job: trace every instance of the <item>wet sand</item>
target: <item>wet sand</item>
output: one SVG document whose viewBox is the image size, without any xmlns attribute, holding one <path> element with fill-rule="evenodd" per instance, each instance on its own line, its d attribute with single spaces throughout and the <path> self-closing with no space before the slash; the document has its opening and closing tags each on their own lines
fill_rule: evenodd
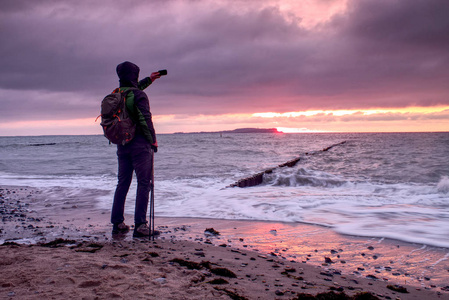
<svg viewBox="0 0 449 300">
<path fill-rule="evenodd" d="M 380 299 L 449 299 L 449 249 L 432 247 L 384 239 L 346 236 L 335 233 L 328 228 L 303 224 L 182 218 L 156 218 L 156 227 L 162 234 L 154 241 L 132 238 L 132 233 L 112 237 L 108 211 L 98 209 L 87 191 L 84 199 L 73 199 L 63 191 L 49 195 L 36 189 L 20 187 L 0 187 L 0 208 L 2 219 L 0 230 L 0 252 L 1 261 L 0 284 L 0 299 L 75 298 L 107 298 L 216 299 L 299 299 L 299 294 L 344 293 L 350 297 L 365 291 Z M 215 235 L 204 231 L 213 227 L 219 234 Z"/>
</svg>

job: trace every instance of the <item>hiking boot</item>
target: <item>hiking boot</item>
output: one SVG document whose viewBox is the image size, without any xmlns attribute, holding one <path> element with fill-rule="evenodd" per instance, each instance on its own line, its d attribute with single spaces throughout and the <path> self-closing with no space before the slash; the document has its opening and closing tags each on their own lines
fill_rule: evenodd
<svg viewBox="0 0 449 300">
<path fill-rule="evenodd" d="M 116 234 L 125 233 L 129 231 L 130 229 L 130 227 L 123 222 L 122 223 L 114 224 L 113 225 L 112 234 Z"/>
<path fill-rule="evenodd" d="M 150 229 L 147 223 L 142 223 L 144 224 L 137 225 L 135 226 L 133 234 L 133 237 L 142 237 L 149 236 L 150 234 Z"/>
</svg>

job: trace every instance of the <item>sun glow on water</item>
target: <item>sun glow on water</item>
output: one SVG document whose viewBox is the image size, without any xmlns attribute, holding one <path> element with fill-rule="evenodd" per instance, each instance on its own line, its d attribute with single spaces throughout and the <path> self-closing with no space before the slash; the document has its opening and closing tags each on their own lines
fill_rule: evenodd
<svg viewBox="0 0 449 300">
<path fill-rule="evenodd" d="M 326 131 L 318 130 L 314 130 L 306 128 L 298 128 L 280 127 L 276 127 L 276 128 L 279 132 L 286 133 L 313 133 L 328 132 Z"/>
</svg>

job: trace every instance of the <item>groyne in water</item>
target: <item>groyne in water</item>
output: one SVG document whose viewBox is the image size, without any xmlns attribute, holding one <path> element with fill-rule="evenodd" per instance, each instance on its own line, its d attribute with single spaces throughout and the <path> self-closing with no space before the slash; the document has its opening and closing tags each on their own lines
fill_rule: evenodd
<svg viewBox="0 0 449 300">
<path fill-rule="evenodd" d="M 56 143 L 40 143 L 36 144 L 28 144 L 28 146 L 43 146 L 56 145 Z"/>
<path fill-rule="evenodd" d="M 301 160 L 302 156 L 293 159 L 279 165 L 275 167 L 267 169 L 263 171 L 244 178 L 226 187 L 240 187 L 240 188 L 256 186 L 262 183 L 264 174 L 270 174 L 275 170 L 279 168 L 289 167 L 293 167 Z M 303 153 L 307 156 L 314 155 L 325 152 L 336 146 L 342 145 L 346 143 L 346 141 L 342 141 L 342 142 L 335 144 L 317 151 Z"/>
</svg>

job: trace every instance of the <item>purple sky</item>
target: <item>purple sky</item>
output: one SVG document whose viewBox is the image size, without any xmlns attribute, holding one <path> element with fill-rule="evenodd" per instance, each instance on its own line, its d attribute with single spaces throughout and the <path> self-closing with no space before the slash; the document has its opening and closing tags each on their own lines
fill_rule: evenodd
<svg viewBox="0 0 449 300">
<path fill-rule="evenodd" d="M 347 110 L 390 109 L 442 107 L 441 111 L 425 114 L 412 114 L 416 118 L 438 120 L 449 130 L 449 0 L 342 0 L 288 1 L 214 1 L 192 0 L 129 1 L 1 0 L 0 5 L 0 61 L 0 99 L 3 113 L 0 122 L 0 135 L 26 133 L 21 122 L 96 118 L 101 99 L 118 84 L 115 68 L 118 63 L 128 60 L 140 65 L 142 77 L 165 67 L 170 72 L 147 90 L 155 120 L 159 117 L 162 132 L 180 131 L 199 128 L 223 122 L 223 130 L 251 123 L 260 126 L 260 118 L 236 122 L 232 115 L 249 115 L 255 113 Z M 301 128 L 313 121 L 318 129 L 319 119 L 307 120 L 299 118 L 279 125 Z"/>
</svg>

